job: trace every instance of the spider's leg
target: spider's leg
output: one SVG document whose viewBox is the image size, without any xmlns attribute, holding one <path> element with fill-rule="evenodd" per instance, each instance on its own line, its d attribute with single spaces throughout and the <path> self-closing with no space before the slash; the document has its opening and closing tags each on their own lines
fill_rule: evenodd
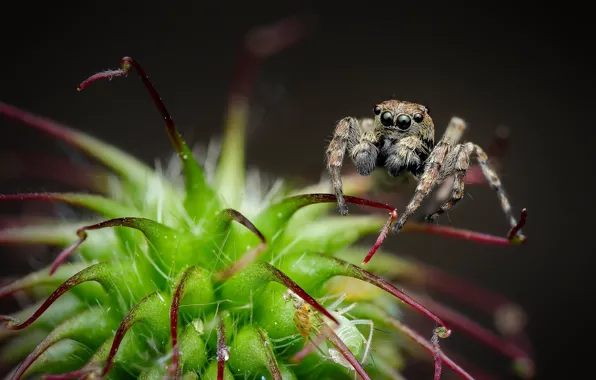
<svg viewBox="0 0 596 380">
<path fill-rule="evenodd" d="M 484 175 L 491 187 L 496 192 L 501 204 L 501 206 L 509 221 L 511 228 L 516 228 L 518 222 L 512 212 L 510 203 L 506 195 L 500 180 L 496 173 L 488 164 L 488 157 L 481 147 L 472 143 L 467 143 L 467 150 L 474 153 Z M 516 233 L 520 236 L 523 236 L 521 230 Z"/>
<path fill-rule="evenodd" d="M 444 179 L 435 193 L 435 195 L 427 208 L 427 214 L 431 214 L 440 207 L 443 203 L 447 202 L 454 186 L 454 177 L 443 176 L 447 178 Z M 452 117 L 447 127 L 442 139 L 448 141 L 453 145 L 458 144 L 466 128 L 466 124 L 463 119 L 456 117 Z M 427 216 L 424 220 L 425 221 L 429 220 Z"/>
<path fill-rule="evenodd" d="M 454 145 L 458 144 L 466 128 L 466 124 L 464 120 L 458 117 L 452 117 L 446 129 L 446 130 L 441 139 L 441 141 L 445 141 L 454 146 Z"/>
<path fill-rule="evenodd" d="M 378 149 L 376 146 L 376 136 L 372 130 L 366 130 L 372 128 L 372 122 L 368 119 L 360 121 L 351 117 L 347 117 L 337 122 L 334 132 L 333 137 L 326 151 L 327 159 L 327 168 L 331 178 L 331 182 L 333 190 L 337 198 L 337 204 L 341 214 L 345 216 L 348 212 L 343 193 L 343 186 L 340 174 L 343 162 L 344 156 L 347 150 L 355 164 L 357 171 L 362 175 L 369 175 L 374 169 L 376 164 Z"/>
<path fill-rule="evenodd" d="M 409 217 L 418 209 L 422 202 L 428 195 L 440 179 L 439 175 L 441 167 L 446 158 L 450 148 L 450 144 L 442 140 L 441 140 L 430 155 L 428 159 L 415 191 L 414 195 L 407 206 L 405 210 L 394 225 L 392 229 L 393 233 L 398 233 L 401 229 Z"/>
<path fill-rule="evenodd" d="M 437 210 L 426 217 L 426 221 L 429 222 L 433 221 L 441 214 L 449 210 L 460 200 L 461 200 L 464 194 L 465 178 L 467 170 L 469 167 L 469 163 L 470 151 L 468 150 L 466 145 L 460 144 L 453 152 L 454 156 L 454 160 L 445 160 L 452 165 L 445 165 L 442 170 L 441 177 L 445 177 L 454 175 L 451 198 L 442 204 Z"/>
</svg>

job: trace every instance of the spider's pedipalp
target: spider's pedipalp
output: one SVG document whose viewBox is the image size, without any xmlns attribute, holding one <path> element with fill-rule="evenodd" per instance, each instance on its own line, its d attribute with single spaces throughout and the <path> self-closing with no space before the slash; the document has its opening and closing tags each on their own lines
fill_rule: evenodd
<svg viewBox="0 0 596 380">
<path fill-rule="evenodd" d="M 424 141 L 417 136 L 409 136 L 401 139 L 396 143 L 389 140 L 385 140 L 385 146 L 383 150 L 384 155 L 387 157 L 384 164 L 388 172 L 391 176 L 396 177 L 406 171 L 416 172 L 419 167 L 424 165 L 424 160 L 429 154 L 432 148 L 427 145 Z"/>
<path fill-rule="evenodd" d="M 348 152 L 355 165 L 358 172 L 362 175 L 370 175 L 376 166 L 378 151 L 377 143 L 378 139 L 374 130 L 372 120 L 366 119 L 360 121 L 350 116 L 340 120 L 336 125 L 332 139 L 326 151 L 327 159 L 327 168 L 330 174 L 332 187 L 337 199 L 338 207 L 342 215 L 346 215 L 348 211 L 344 198 L 342 181 L 340 174 L 345 153 Z"/>
</svg>

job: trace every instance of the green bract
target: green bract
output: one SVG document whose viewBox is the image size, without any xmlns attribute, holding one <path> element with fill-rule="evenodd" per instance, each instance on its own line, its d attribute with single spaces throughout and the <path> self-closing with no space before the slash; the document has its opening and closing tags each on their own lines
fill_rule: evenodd
<svg viewBox="0 0 596 380">
<path fill-rule="evenodd" d="M 400 290 L 405 285 L 413 288 L 428 281 L 428 270 L 423 266 L 380 251 L 367 266 L 368 271 L 358 266 L 371 248 L 354 246 L 362 237 L 388 227 L 386 215 L 346 216 L 326 215 L 336 202 L 324 182 L 302 190 L 279 188 L 259 200 L 246 180 L 244 160 L 244 130 L 248 115 L 247 88 L 231 95 L 223 144 L 213 176 L 208 176 L 182 138 L 147 77 L 135 61 L 125 57 L 120 70 L 99 73 L 83 83 L 81 89 L 97 79 L 120 76 L 136 68 L 158 106 L 179 159 L 182 178 L 171 178 L 150 168 L 124 152 L 90 136 L 0 102 L 0 114 L 26 123 L 73 145 L 111 169 L 118 180 L 94 194 L 74 193 L 43 193 L 2 196 L 2 200 L 42 200 L 66 203 L 93 211 L 99 218 L 75 223 L 40 222 L 0 229 L 0 242 L 46 244 L 66 247 L 52 266 L 26 276 L 0 289 L 0 296 L 26 291 L 37 303 L 4 319 L 7 327 L 0 331 L 0 338 L 8 341 L 0 355 L 0 362 L 14 367 L 13 377 L 43 374 L 63 378 L 99 375 L 114 379 L 131 378 L 159 379 L 165 376 L 208 379 L 256 378 L 291 379 L 350 379 L 355 371 L 361 378 L 397 378 L 406 361 L 403 353 L 418 355 L 420 348 L 427 351 L 422 357 L 450 367 L 465 378 L 473 378 L 442 351 L 437 338 L 449 336 L 451 327 L 467 332 L 521 363 L 530 363 L 524 350 L 429 299 L 419 303 Z M 400 322 L 405 310 L 417 310 L 431 322 L 420 335 Z M 344 184 L 346 193 L 364 194 L 371 183 L 365 178 L 347 177 Z M 348 202 L 385 209 L 394 218 L 394 209 L 383 204 L 347 196 Z M 473 232 L 433 227 L 427 231 L 472 238 Z M 282 35 L 268 49 L 269 55 L 283 47 Z M 287 20 L 267 28 L 277 33 L 294 20 Z M 259 62 L 266 54 L 252 51 L 251 64 Z M 445 276 L 438 288 L 454 285 L 456 281 Z M 426 231 L 427 226 L 410 223 L 410 229 Z M 495 302 L 492 312 L 511 305 Z"/>
</svg>

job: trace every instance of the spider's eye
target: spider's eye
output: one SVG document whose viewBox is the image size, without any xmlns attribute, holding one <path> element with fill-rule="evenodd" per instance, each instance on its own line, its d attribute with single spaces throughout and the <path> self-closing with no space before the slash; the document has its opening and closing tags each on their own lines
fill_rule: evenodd
<svg viewBox="0 0 596 380">
<path fill-rule="evenodd" d="M 417 123 L 419 123 L 423 121 L 424 117 L 422 114 L 418 113 L 417 113 L 413 116 L 413 120 Z"/>
<path fill-rule="evenodd" d="M 396 126 L 397 124 L 397 127 L 403 130 L 405 130 L 409 128 L 411 124 L 411 118 L 407 115 L 403 114 L 398 116 Z"/>
<path fill-rule="evenodd" d="M 395 125 L 394 124 L 393 116 L 391 112 L 385 112 L 381 115 L 380 120 L 382 124 L 383 125 L 387 127 Z"/>
<path fill-rule="evenodd" d="M 377 105 L 377 107 L 376 105 L 373 109 L 373 111 L 375 115 L 379 115 L 381 112 L 381 107 Z"/>
</svg>

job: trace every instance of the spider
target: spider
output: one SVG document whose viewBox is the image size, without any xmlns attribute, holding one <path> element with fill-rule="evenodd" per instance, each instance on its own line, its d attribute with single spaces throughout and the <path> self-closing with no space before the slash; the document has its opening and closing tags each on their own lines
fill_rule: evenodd
<svg viewBox="0 0 596 380">
<path fill-rule="evenodd" d="M 393 232 L 398 233 L 411 215 L 418 209 L 422 202 L 437 185 L 450 176 L 454 175 L 453 190 L 450 199 L 446 201 L 434 212 L 424 217 L 427 222 L 433 221 L 440 215 L 449 210 L 464 196 L 464 179 L 470 164 L 470 156 L 475 156 L 487 180 L 498 195 L 503 210 L 509 220 L 513 231 L 519 225 L 511 211 L 511 207 L 497 174 L 488 164 L 488 157 L 481 147 L 471 142 L 459 143 L 461 136 L 466 125 L 461 118 L 453 117 L 440 141 L 435 146 L 434 139 L 434 125 L 428 108 L 419 104 L 393 99 L 381 102 L 373 107 L 374 118 L 357 119 L 352 117 L 346 117 L 337 122 L 332 139 L 327 149 L 327 166 L 340 213 L 345 216 L 348 212 L 343 193 L 340 172 L 346 151 L 354 163 L 358 174 L 365 176 L 370 175 L 375 168 L 384 167 L 392 177 L 396 177 L 403 173 L 410 173 L 418 182 L 414 195 L 392 228 Z M 521 231 L 517 231 L 522 238 Z"/>
</svg>

